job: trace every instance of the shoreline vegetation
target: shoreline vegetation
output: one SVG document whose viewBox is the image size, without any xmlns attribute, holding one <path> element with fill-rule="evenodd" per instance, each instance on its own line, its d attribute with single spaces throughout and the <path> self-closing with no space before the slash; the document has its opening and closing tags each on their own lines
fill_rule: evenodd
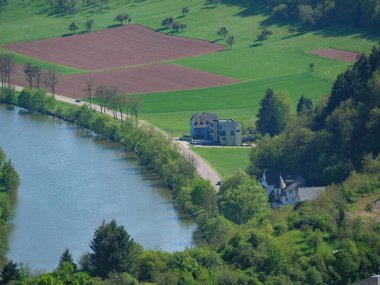
<svg viewBox="0 0 380 285">
<path fill-rule="evenodd" d="M 19 177 L 10 159 L 8 159 L 3 151 L 0 146 L 0 265 L 4 266 L 6 259 L 6 255 L 8 248 L 8 244 L 7 240 L 10 226 L 9 221 L 13 216 L 13 212 L 12 205 L 14 203 L 17 189 L 19 185 Z"/>
</svg>

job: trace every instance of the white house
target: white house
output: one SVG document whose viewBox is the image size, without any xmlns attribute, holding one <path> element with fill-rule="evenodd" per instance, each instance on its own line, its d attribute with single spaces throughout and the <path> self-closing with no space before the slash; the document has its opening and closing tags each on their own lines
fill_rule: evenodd
<svg viewBox="0 0 380 285">
<path fill-rule="evenodd" d="M 296 205 L 297 203 L 311 200 L 315 198 L 319 192 L 323 191 L 326 187 L 300 187 L 305 184 L 305 180 L 298 176 L 295 180 L 288 177 L 284 180 L 282 174 L 276 171 L 271 171 L 265 170 L 261 179 L 260 178 L 260 183 L 265 190 L 269 198 L 269 201 L 272 207 L 276 208 L 280 207 L 284 205 Z"/>
</svg>

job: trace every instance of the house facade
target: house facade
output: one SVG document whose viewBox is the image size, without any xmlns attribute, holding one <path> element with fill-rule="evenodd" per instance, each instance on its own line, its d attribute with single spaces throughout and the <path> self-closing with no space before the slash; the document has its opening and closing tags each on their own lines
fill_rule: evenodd
<svg viewBox="0 0 380 285">
<path fill-rule="evenodd" d="M 207 140 L 214 144 L 218 144 L 224 146 L 238 146 L 242 144 L 242 126 L 238 123 L 232 119 L 217 119 L 216 115 L 212 113 L 202 113 L 200 114 L 194 114 L 190 121 L 190 135 L 192 140 Z"/>
<path fill-rule="evenodd" d="M 289 177 L 282 179 L 286 176 L 276 171 L 271 171 L 265 170 L 262 177 L 259 182 L 260 184 L 265 190 L 268 196 L 270 204 L 273 208 L 277 208 L 286 205 L 295 205 L 300 202 L 308 201 L 314 199 L 319 193 L 325 189 L 325 187 L 301 187 L 305 184 L 305 180 L 300 177 L 293 179 Z"/>
</svg>

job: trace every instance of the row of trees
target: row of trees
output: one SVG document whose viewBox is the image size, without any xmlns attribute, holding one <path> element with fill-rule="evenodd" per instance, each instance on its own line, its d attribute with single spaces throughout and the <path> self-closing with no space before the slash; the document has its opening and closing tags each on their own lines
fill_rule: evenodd
<svg viewBox="0 0 380 285">
<path fill-rule="evenodd" d="M 172 29 L 176 31 L 176 32 L 181 31 L 183 31 L 186 27 L 187 29 L 187 25 L 178 21 L 176 21 L 171 17 L 167 17 L 161 22 L 161 26 L 165 27 L 167 29 L 171 28 Z"/>
<path fill-rule="evenodd" d="M 56 87 L 58 83 L 59 78 L 59 74 L 57 68 L 54 66 L 50 66 L 48 69 L 44 70 L 42 69 L 38 66 L 31 63 L 27 63 L 24 67 L 24 71 L 25 77 L 29 85 L 29 88 L 35 88 L 40 89 L 41 85 L 41 83 L 44 83 L 46 87 L 50 88 L 51 91 L 53 95 L 55 95 Z"/>
<path fill-rule="evenodd" d="M 15 63 L 14 58 L 12 55 L 6 54 L 0 54 L 0 75 L 1 87 L 10 86 L 11 84 L 11 77 L 12 75 L 15 71 Z"/>
</svg>

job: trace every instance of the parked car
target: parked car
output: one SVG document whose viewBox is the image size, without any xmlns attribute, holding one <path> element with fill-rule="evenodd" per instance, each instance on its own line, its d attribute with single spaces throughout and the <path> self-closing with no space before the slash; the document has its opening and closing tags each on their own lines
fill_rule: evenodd
<svg viewBox="0 0 380 285">
<path fill-rule="evenodd" d="M 78 98 L 76 98 L 75 101 L 76 103 L 80 103 L 82 101 Z"/>
<path fill-rule="evenodd" d="M 217 181 L 216 185 L 220 186 L 222 184 L 221 181 Z"/>
</svg>

